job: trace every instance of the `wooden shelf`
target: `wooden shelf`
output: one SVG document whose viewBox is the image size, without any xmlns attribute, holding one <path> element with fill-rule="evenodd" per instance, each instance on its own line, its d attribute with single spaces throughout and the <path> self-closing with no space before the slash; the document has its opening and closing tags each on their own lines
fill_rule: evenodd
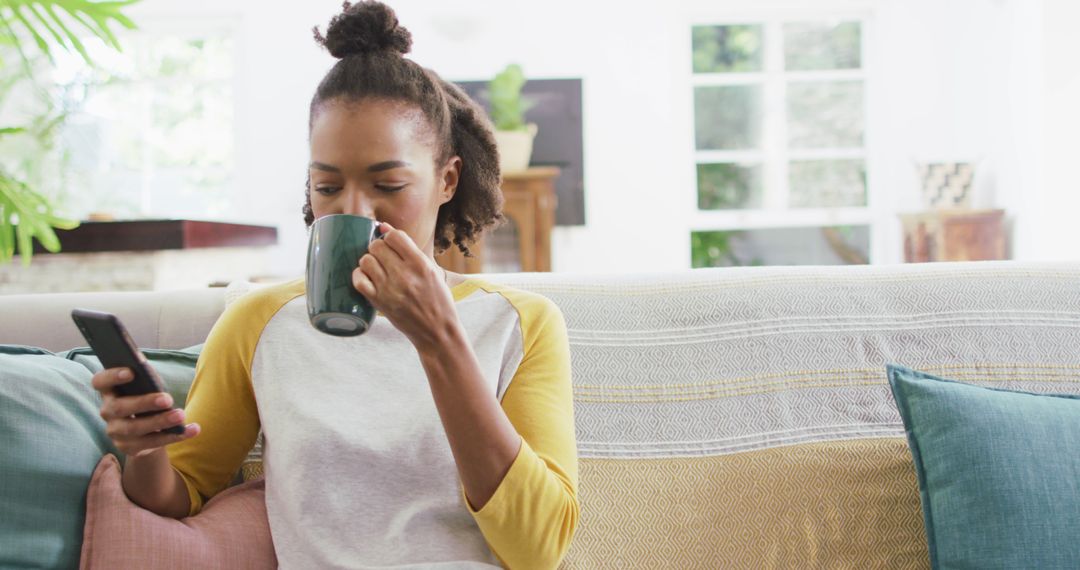
<svg viewBox="0 0 1080 570">
<path fill-rule="evenodd" d="M 277 231 L 276 227 L 207 221 L 174 219 L 96 222 L 92 221 L 82 222 L 80 226 L 72 230 L 56 232 L 61 244 L 63 254 L 97 252 L 177 250 L 218 247 L 236 247 L 269 246 L 277 244 Z M 48 253 L 35 242 L 35 253 Z"/>
</svg>

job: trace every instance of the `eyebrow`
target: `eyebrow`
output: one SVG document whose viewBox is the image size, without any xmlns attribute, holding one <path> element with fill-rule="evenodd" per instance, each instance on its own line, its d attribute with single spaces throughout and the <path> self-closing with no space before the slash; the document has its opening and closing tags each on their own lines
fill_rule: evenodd
<svg viewBox="0 0 1080 570">
<path fill-rule="evenodd" d="M 378 172 L 398 168 L 412 166 L 407 162 L 399 160 L 392 160 L 378 163 L 372 165 L 367 168 L 367 172 Z M 340 173 L 341 171 L 338 167 L 316 161 L 312 161 L 309 165 L 309 168 L 335 173 Z"/>
</svg>

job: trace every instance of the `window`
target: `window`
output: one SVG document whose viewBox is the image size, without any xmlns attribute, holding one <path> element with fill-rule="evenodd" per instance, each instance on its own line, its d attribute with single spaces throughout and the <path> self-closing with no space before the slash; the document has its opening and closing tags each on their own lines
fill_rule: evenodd
<svg viewBox="0 0 1080 570">
<path fill-rule="evenodd" d="M 774 21 L 700 24 L 691 27 L 694 134 L 697 191 L 695 227 L 691 233 L 691 255 L 693 267 L 775 264 L 844 264 L 869 262 L 871 217 L 867 176 L 864 27 L 860 19 L 833 21 Z"/>
<path fill-rule="evenodd" d="M 87 40 L 87 48 L 98 69 L 90 69 L 77 54 L 61 54 L 54 78 L 69 110 L 59 147 L 64 158 L 62 199 L 71 212 L 81 216 L 98 210 L 120 217 L 216 217 L 228 211 L 233 165 L 233 44 L 230 34 L 196 35 L 141 33 L 121 38 L 125 50 L 116 53 L 98 42 Z"/>
</svg>

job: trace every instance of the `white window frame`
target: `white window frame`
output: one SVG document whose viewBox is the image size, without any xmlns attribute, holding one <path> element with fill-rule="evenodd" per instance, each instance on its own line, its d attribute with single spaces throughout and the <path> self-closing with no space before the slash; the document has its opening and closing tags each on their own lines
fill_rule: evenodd
<svg viewBox="0 0 1080 570">
<path fill-rule="evenodd" d="M 684 138 L 688 143 L 688 178 L 691 191 L 686 196 L 687 225 L 686 244 L 686 264 L 690 266 L 691 252 L 690 235 L 694 232 L 803 227 L 822 227 L 852 225 L 868 227 L 870 244 L 868 255 L 870 264 L 898 262 L 898 239 L 889 235 L 895 228 L 894 216 L 880 196 L 875 174 L 874 141 L 877 134 L 872 110 L 874 65 L 873 42 L 875 31 L 873 12 L 868 6 L 812 9 L 790 5 L 761 11 L 712 11 L 688 15 L 678 35 L 681 47 L 674 52 L 680 57 L 686 105 Z M 827 81 L 860 80 L 863 84 L 863 145 L 857 148 L 789 149 L 787 145 L 787 84 L 791 81 Z M 695 87 L 758 84 L 763 86 L 761 150 L 700 150 L 696 149 L 694 98 Z M 861 66 L 855 70 L 790 71 L 784 69 L 783 24 L 813 21 L 858 21 L 861 27 Z M 790 195 L 788 169 L 791 159 L 863 159 L 866 173 L 866 207 L 786 208 Z M 763 70 L 758 72 L 694 73 L 692 65 L 692 31 L 695 26 L 719 26 L 723 25 L 761 25 L 763 33 Z M 754 209 L 702 210 L 698 208 L 697 166 L 702 163 L 755 161 L 761 165 L 763 180 L 763 207 Z"/>
</svg>

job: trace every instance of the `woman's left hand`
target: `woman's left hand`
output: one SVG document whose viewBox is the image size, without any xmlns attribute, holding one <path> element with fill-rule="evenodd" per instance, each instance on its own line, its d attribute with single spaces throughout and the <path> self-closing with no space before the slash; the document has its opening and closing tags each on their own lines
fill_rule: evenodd
<svg viewBox="0 0 1080 570">
<path fill-rule="evenodd" d="M 443 272 L 432 259 L 425 255 L 405 231 L 396 229 L 384 222 L 379 226 L 385 237 L 371 242 L 367 252 L 360 260 L 352 275 L 353 286 L 360 293 L 418 348 L 435 345 L 445 333 L 458 324 L 453 298 Z"/>
</svg>

